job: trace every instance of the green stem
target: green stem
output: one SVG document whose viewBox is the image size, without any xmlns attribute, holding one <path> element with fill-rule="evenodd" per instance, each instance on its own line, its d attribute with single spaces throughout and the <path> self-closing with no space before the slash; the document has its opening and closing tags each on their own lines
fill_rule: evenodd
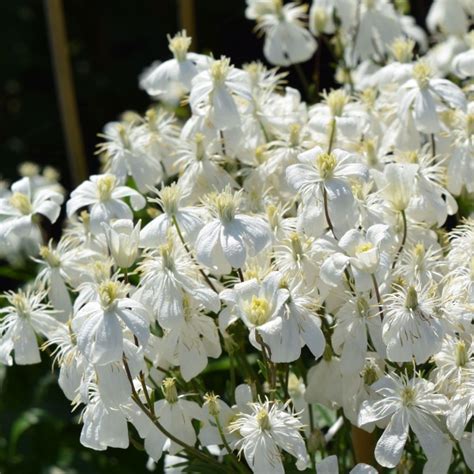
<svg viewBox="0 0 474 474">
<path fill-rule="evenodd" d="M 383 304 L 380 293 L 378 283 L 376 279 L 375 274 L 372 273 L 371 276 L 377 301 L 378 305 L 379 313 L 382 319 L 384 318 L 383 305 Z"/>
<path fill-rule="evenodd" d="M 403 232 L 401 245 L 400 245 L 392 265 L 392 270 L 394 269 L 397 263 L 399 257 L 405 245 L 407 236 L 407 222 L 406 215 L 404 210 L 403 210 L 399 212 L 401 212 L 403 224 Z"/>
<path fill-rule="evenodd" d="M 172 219 L 174 225 L 177 231 L 179 238 L 183 245 L 186 251 L 193 261 L 197 264 L 194 257 L 185 240 L 177 221 L 175 216 L 173 216 Z M 218 293 L 217 289 L 215 287 L 212 282 L 203 270 L 199 265 L 197 265 L 199 271 L 205 280 L 206 282 L 214 292 Z"/>
</svg>

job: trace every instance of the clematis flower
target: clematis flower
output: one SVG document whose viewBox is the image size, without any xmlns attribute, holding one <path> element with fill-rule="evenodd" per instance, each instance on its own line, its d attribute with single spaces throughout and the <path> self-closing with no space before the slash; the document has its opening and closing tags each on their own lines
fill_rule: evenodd
<svg viewBox="0 0 474 474">
<path fill-rule="evenodd" d="M 265 402 L 251 403 L 251 414 L 241 413 L 231 425 L 231 432 L 237 431 L 243 437 L 232 446 L 243 452 L 246 460 L 254 473 L 264 473 L 269 472 L 281 474 L 285 472 L 283 468 L 281 450 L 285 451 L 297 459 L 296 466 L 298 470 L 305 470 L 308 463 L 308 457 L 305 444 L 300 432 L 304 428 L 297 415 L 287 411 L 288 403 L 282 406 L 277 403 L 266 400 Z"/>
<path fill-rule="evenodd" d="M 130 268 L 136 261 L 140 244 L 140 233 L 141 221 L 134 227 L 132 221 L 125 219 L 119 219 L 109 225 L 105 223 L 104 228 L 108 247 L 116 265 L 121 268 Z"/>
<path fill-rule="evenodd" d="M 458 86 L 446 79 L 432 78 L 432 70 L 426 61 L 420 61 L 413 67 L 413 79 L 411 79 L 401 86 L 397 94 L 400 98 L 398 113 L 401 119 L 405 119 L 408 114 L 412 114 L 416 126 L 419 131 L 429 134 L 437 133 L 441 130 L 441 126 L 438 115 L 438 109 L 445 109 L 449 107 L 465 111 L 467 106 L 465 95 Z"/>
<path fill-rule="evenodd" d="M 377 381 L 372 387 L 377 397 L 363 403 L 359 416 L 359 427 L 375 421 L 389 422 L 376 446 L 375 457 L 378 463 L 385 467 L 392 468 L 398 466 L 411 427 L 428 459 L 423 472 L 447 473 L 450 464 L 452 445 L 447 435 L 440 429 L 438 416 L 443 414 L 447 407 L 447 399 L 442 395 L 436 393 L 434 385 L 430 382 L 421 378 L 417 375 L 410 379 L 406 376 L 399 376 L 395 374 L 390 374 Z"/>
<path fill-rule="evenodd" d="M 35 216 L 41 215 L 48 219 L 51 223 L 55 223 L 59 216 L 63 198 L 62 194 L 48 187 L 35 187 L 30 177 L 25 177 L 11 185 L 11 194 L 0 198 L 0 224 L 7 235 L 11 232 L 21 237 L 28 237 L 38 229 L 37 221 L 35 221 Z"/>
<path fill-rule="evenodd" d="M 208 357 L 216 358 L 220 356 L 221 352 L 218 330 L 212 318 L 203 314 L 198 308 L 192 305 L 190 301 L 184 299 L 183 303 L 184 319 L 181 325 L 166 331 L 162 341 L 164 351 L 167 355 L 168 360 L 174 365 L 178 365 L 184 380 L 188 381 L 195 377 L 204 370 L 208 362 Z"/>
<path fill-rule="evenodd" d="M 287 178 L 291 186 L 301 194 L 304 208 L 311 209 L 310 213 L 303 214 L 303 226 L 312 227 L 306 220 L 317 219 L 322 225 L 326 220 L 325 206 L 327 205 L 330 217 L 336 229 L 344 228 L 353 220 L 354 212 L 354 199 L 349 181 L 350 178 L 366 181 L 368 177 L 368 171 L 365 165 L 357 162 L 355 156 L 342 150 L 336 149 L 330 153 L 326 153 L 318 146 L 299 155 L 298 160 L 302 163 L 289 166 L 287 170 Z"/>
<path fill-rule="evenodd" d="M 337 456 L 333 455 L 327 457 L 320 461 L 316 463 L 316 474 L 339 474 L 339 467 L 338 463 Z M 348 474 L 377 474 L 378 471 L 372 466 L 364 463 L 358 463 Z"/>
<path fill-rule="evenodd" d="M 232 66 L 228 58 L 221 57 L 221 59 L 212 61 L 208 69 L 201 72 L 193 79 L 189 102 L 192 109 L 195 114 L 207 117 L 216 129 L 223 130 L 237 127 L 241 124 L 240 113 L 235 98 L 238 98 L 248 105 L 252 103 L 252 97 L 249 79 L 247 73 Z"/>
<path fill-rule="evenodd" d="M 406 289 L 401 287 L 397 292 L 386 296 L 387 308 L 383 322 L 383 339 L 387 346 L 387 356 L 389 360 L 396 362 L 409 362 L 414 358 L 417 363 L 423 363 L 431 356 L 440 350 L 445 330 L 442 319 L 436 304 L 436 298 L 430 295 L 430 287 L 418 288 L 411 286 Z"/>
<path fill-rule="evenodd" d="M 136 336 L 141 346 L 145 346 L 149 337 L 149 328 L 150 316 L 146 307 L 137 301 L 126 296 L 127 291 L 126 287 L 117 281 L 109 280 L 101 283 L 98 288 L 99 300 L 86 303 L 73 318 L 72 326 L 77 336 L 78 347 L 82 354 L 93 364 L 102 365 L 117 361 L 121 361 L 123 356 L 123 324 Z"/>
<path fill-rule="evenodd" d="M 239 194 L 232 194 L 229 188 L 220 193 L 213 193 L 207 196 L 205 201 L 214 218 L 201 229 L 196 239 L 196 256 L 198 261 L 219 273 L 230 273 L 231 267 L 240 269 L 244 266 L 247 256 L 256 256 L 271 242 L 271 231 L 266 221 L 261 217 L 239 213 Z"/>
<path fill-rule="evenodd" d="M 46 337 L 51 337 L 61 324 L 54 317 L 54 313 L 49 306 L 41 302 L 45 296 L 45 292 L 21 291 L 15 292 L 10 292 L 3 295 L 10 305 L 0 309 L 0 343 L 0 362 L 9 366 L 13 365 L 12 350 L 14 354 L 14 360 L 16 364 L 21 365 L 35 364 L 41 361 L 37 338 L 37 334 Z"/>
<path fill-rule="evenodd" d="M 265 36 L 264 53 L 267 60 L 272 64 L 280 66 L 288 66 L 292 64 L 304 62 L 310 59 L 313 55 L 317 48 L 317 44 L 314 38 L 309 31 L 304 28 L 303 23 L 307 10 L 307 5 L 299 5 L 293 2 L 285 4 L 280 0 L 273 2 L 275 7 L 274 11 L 265 12 L 257 17 L 257 28 L 264 32 Z"/>
<path fill-rule="evenodd" d="M 155 97 L 168 99 L 169 102 L 174 97 L 178 98 L 191 89 L 191 81 L 199 72 L 205 68 L 208 62 L 208 57 L 197 53 L 188 52 L 192 39 L 186 35 L 186 30 L 179 32 L 173 38 L 168 35 L 169 49 L 173 53 L 174 58 L 152 66 L 143 74 L 140 80 L 140 87 L 145 90 L 148 94 Z"/>
<path fill-rule="evenodd" d="M 127 204 L 122 201 L 122 198 L 129 197 L 131 205 L 134 210 L 138 210 L 144 207 L 146 203 L 145 199 L 141 194 L 129 187 L 121 185 L 113 174 L 92 175 L 89 180 L 84 182 L 73 191 L 67 205 L 67 214 L 70 217 L 83 207 L 90 207 L 90 228 L 93 234 L 98 234 L 103 232 L 102 224 L 111 222 L 112 219 L 133 219 L 133 213 Z"/>
</svg>

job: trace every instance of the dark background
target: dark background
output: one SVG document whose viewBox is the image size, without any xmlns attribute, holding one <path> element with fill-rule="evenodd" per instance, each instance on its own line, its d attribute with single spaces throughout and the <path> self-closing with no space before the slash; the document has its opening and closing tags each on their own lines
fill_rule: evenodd
<svg viewBox="0 0 474 474">
<path fill-rule="evenodd" d="M 179 29 L 176 0 L 64 0 L 70 51 L 81 124 L 90 173 L 98 171 L 98 161 L 94 155 L 97 136 L 106 122 L 113 120 L 127 109 L 143 112 L 150 103 L 148 96 L 138 88 L 138 74 L 156 59 L 167 59 L 171 55 L 167 47 L 166 34 L 173 34 Z M 17 166 L 25 161 L 54 166 L 62 173 L 62 183 L 70 189 L 70 182 L 50 55 L 44 6 L 41 0 L 0 0 L 0 176 L 10 180 L 17 180 Z M 71 415 L 69 404 L 57 386 L 57 375 L 50 370 L 50 361 L 44 356 L 45 362 L 36 366 L 0 368 L 0 474 L 73 473 L 145 473 L 146 454 L 132 448 L 126 451 L 114 449 L 98 452 L 83 448 L 79 442 L 80 427 L 77 423 L 78 412 Z M 214 56 L 228 55 L 237 66 L 252 59 L 262 59 L 262 41 L 253 34 L 254 23 L 244 18 L 245 0 L 196 0 L 197 47 L 200 52 L 213 52 Z M 323 49 L 321 59 L 321 84 L 322 88 L 333 86 L 329 53 Z M 429 0 L 412 1 L 412 11 L 421 25 L 430 4 Z M 290 75 L 290 84 L 298 86 L 297 78 Z M 8 280 L 11 289 L 15 284 L 14 280 Z"/>
</svg>

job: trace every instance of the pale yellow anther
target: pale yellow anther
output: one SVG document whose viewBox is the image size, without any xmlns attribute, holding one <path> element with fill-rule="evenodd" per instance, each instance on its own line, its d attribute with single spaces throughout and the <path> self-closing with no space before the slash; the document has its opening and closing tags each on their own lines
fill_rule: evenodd
<svg viewBox="0 0 474 474">
<path fill-rule="evenodd" d="M 170 404 L 176 403 L 178 400 L 178 395 L 176 387 L 176 382 L 175 378 L 170 377 L 163 380 L 162 387 L 163 394 L 167 402 Z"/>
<path fill-rule="evenodd" d="M 100 177 L 97 181 L 97 194 L 100 201 L 106 201 L 110 199 L 112 195 L 112 193 L 116 186 L 116 177 L 113 175 L 105 175 Z"/>
<path fill-rule="evenodd" d="M 14 192 L 9 200 L 10 204 L 22 214 L 27 215 L 31 214 L 33 210 L 30 198 L 26 195 L 18 192 Z"/>
<path fill-rule="evenodd" d="M 408 63 L 412 61 L 413 55 L 413 51 L 415 44 L 413 40 L 405 38 L 396 38 L 390 48 L 392 54 L 394 58 L 397 62 L 404 63 Z"/>
<path fill-rule="evenodd" d="M 267 322 L 270 315 L 270 305 L 267 299 L 263 297 L 258 297 L 254 295 L 251 300 L 245 305 L 244 310 L 250 323 L 256 326 L 259 326 Z"/>
<path fill-rule="evenodd" d="M 334 90 L 329 93 L 326 98 L 326 103 L 330 109 L 331 113 L 334 117 L 338 117 L 342 115 L 344 108 L 349 101 L 349 97 L 345 91 L 341 89 L 337 89 L 339 90 Z"/>
<path fill-rule="evenodd" d="M 316 166 L 318 169 L 322 179 L 326 179 L 332 176 L 332 174 L 337 164 L 337 160 L 335 156 L 331 153 L 320 153 L 316 158 Z"/>
<path fill-rule="evenodd" d="M 422 60 L 416 63 L 413 68 L 413 76 L 421 89 L 426 89 L 429 85 L 430 79 L 432 75 L 432 70 L 430 66 L 427 62 Z"/>
<path fill-rule="evenodd" d="M 262 431 L 263 430 L 270 430 L 271 428 L 270 420 L 268 412 L 266 409 L 261 409 L 256 415 L 256 419 Z"/>
<path fill-rule="evenodd" d="M 374 247 L 374 245 L 370 242 L 364 242 L 356 247 L 355 252 L 357 254 L 364 253 L 373 249 Z"/>
<path fill-rule="evenodd" d="M 221 57 L 221 59 L 213 62 L 210 68 L 210 73 L 213 80 L 216 84 L 220 84 L 224 82 L 231 68 L 229 58 Z"/>
<path fill-rule="evenodd" d="M 192 39 L 186 35 L 186 31 L 185 30 L 178 32 L 172 39 L 168 34 L 169 48 L 177 61 L 184 61 L 192 41 Z"/>
</svg>

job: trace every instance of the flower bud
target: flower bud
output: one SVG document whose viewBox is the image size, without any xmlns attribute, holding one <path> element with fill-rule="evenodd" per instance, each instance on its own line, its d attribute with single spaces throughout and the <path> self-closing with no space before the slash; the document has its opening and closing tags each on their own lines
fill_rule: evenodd
<svg viewBox="0 0 474 474">
<path fill-rule="evenodd" d="M 111 224 L 105 227 L 105 232 L 107 243 L 113 259 L 118 267 L 125 268 L 131 267 L 137 258 L 139 244 L 140 230 L 141 225 L 140 221 L 134 228 L 132 221 L 124 219 L 122 220 L 118 220 Z"/>
</svg>

